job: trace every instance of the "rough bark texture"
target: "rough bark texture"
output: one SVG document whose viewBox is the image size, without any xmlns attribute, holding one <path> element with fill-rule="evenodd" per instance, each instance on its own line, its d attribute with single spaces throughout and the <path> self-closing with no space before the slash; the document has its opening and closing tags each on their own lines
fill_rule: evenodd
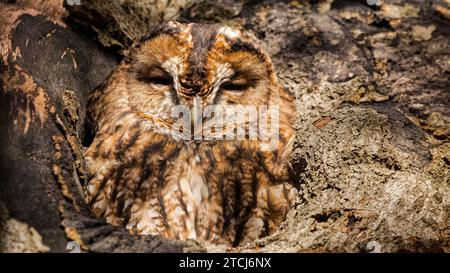
<svg viewBox="0 0 450 273">
<path fill-rule="evenodd" d="M 290 213 L 286 222 L 273 235 L 238 249 L 209 248 L 210 251 L 262 251 L 415 252 L 450 252 L 450 94 L 449 85 L 450 63 L 450 1 L 391 0 L 379 1 L 220 1 L 187 1 L 126 1 L 101 4 L 97 1 L 83 1 L 81 6 L 65 6 L 66 10 L 58 11 L 40 6 L 34 8 L 47 14 L 53 21 L 30 9 L 28 1 L 19 1 L 22 7 L 0 4 L 0 80 L 0 138 L 2 142 L 0 164 L 0 196 L 10 214 L 1 218 L 3 235 L 14 230 L 12 220 L 20 222 L 19 234 L 0 237 L 28 243 L 31 251 L 63 251 L 68 240 L 77 240 L 89 251 L 199 251 L 196 243 L 188 246 L 154 237 L 132 237 L 124 230 L 107 225 L 101 220 L 92 218 L 84 203 L 78 184 L 83 183 L 82 141 L 86 95 L 114 69 L 122 52 L 144 32 L 148 25 L 169 19 L 175 19 L 186 22 L 216 22 L 244 29 L 253 33 L 272 57 L 282 84 L 296 95 L 300 119 L 296 122 L 297 142 L 292 164 L 296 170 L 301 202 Z M 65 28 L 60 17 L 67 13 Z M 50 1 L 61 8 L 61 1 Z M 11 250 L 11 244 L 4 243 L 4 248 Z"/>
<path fill-rule="evenodd" d="M 201 2 L 198 0 L 177 0 L 173 1 L 161 0 L 114 1 L 106 1 L 84 0 L 82 5 L 65 5 L 70 10 L 71 16 L 68 21 L 85 29 L 89 29 L 96 34 L 100 43 L 105 46 L 121 49 L 125 49 L 131 45 L 134 41 L 147 33 L 149 25 L 167 20 L 177 19 L 181 10 L 196 2 Z"/>
</svg>

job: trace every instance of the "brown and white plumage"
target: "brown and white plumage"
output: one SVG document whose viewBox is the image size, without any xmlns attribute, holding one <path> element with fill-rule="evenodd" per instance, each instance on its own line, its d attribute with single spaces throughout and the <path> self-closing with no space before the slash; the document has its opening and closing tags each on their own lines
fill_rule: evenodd
<svg viewBox="0 0 450 273">
<path fill-rule="evenodd" d="M 292 97 L 278 83 L 269 57 L 246 36 L 240 32 L 216 25 L 184 24 L 170 22 L 152 30 L 149 35 L 136 45 L 104 85 L 91 95 L 89 114 L 95 125 L 95 138 L 85 154 L 91 176 L 87 189 L 89 201 L 95 214 L 104 217 L 112 224 L 125 226 L 132 232 L 138 234 L 158 234 L 175 239 L 195 239 L 201 241 L 237 245 L 271 233 L 285 217 L 297 194 L 296 190 L 290 183 L 286 161 L 294 133 L 292 126 L 295 111 Z M 169 134 L 175 121 L 171 115 L 173 105 L 183 105 L 193 108 L 197 103 L 203 107 L 214 104 L 227 108 L 237 104 L 279 106 L 280 139 L 274 151 L 263 150 L 260 140 L 182 140 Z M 203 134 L 214 134 L 205 120 Z M 249 120 L 240 125 L 249 126 Z M 231 126 L 225 130 L 236 130 Z"/>
</svg>

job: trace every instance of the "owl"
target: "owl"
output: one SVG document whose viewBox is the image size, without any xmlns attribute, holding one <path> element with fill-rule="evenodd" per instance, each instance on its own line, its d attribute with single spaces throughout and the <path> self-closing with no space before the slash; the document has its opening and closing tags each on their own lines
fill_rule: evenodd
<svg viewBox="0 0 450 273">
<path fill-rule="evenodd" d="M 112 224 L 125 227 L 133 234 L 159 235 L 176 240 L 194 239 L 200 242 L 238 246 L 270 234 L 284 219 L 297 198 L 297 190 L 291 182 L 289 158 L 294 136 L 292 125 L 296 116 L 293 97 L 279 84 L 270 59 L 249 34 L 220 25 L 184 24 L 172 21 L 155 27 L 130 49 L 126 57 L 103 85 L 93 92 L 89 100 L 88 113 L 94 127 L 94 137 L 85 154 L 89 176 L 86 189 L 88 201 L 94 214 Z"/>
</svg>

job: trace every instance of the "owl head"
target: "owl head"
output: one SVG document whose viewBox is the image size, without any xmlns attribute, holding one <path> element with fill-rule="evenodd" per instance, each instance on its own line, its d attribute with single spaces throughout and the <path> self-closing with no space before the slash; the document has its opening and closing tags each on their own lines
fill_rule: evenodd
<svg viewBox="0 0 450 273">
<path fill-rule="evenodd" d="M 248 34 L 219 25 L 185 24 L 171 21 L 153 28 L 148 34 L 132 47 L 117 71 L 113 81 L 108 83 L 109 88 L 103 94 L 111 102 L 105 110 L 108 114 L 98 113 L 97 121 L 102 122 L 101 116 L 109 117 L 103 122 L 111 122 L 111 117 L 124 118 L 130 113 L 143 119 L 148 129 L 163 131 L 172 130 L 178 116 L 174 110 L 177 105 L 193 111 L 188 118 L 192 124 L 197 120 L 195 109 L 211 106 L 219 107 L 224 122 L 229 116 L 241 112 L 238 107 L 233 111 L 226 112 L 233 106 L 252 107 L 247 118 L 237 118 L 237 122 L 245 128 L 257 123 L 258 118 L 267 118 L 266 113 L 270 112 L 271 107 L 276 106 L 279 110 L 281 120 L 293 114 L 292 99 L 279 84 L 270 59 Z M 211 118 L 218 113 L 209 115 L 200 114 L 203 118 L 203 132 L 208 131 L 210 135 L 215 133 L 210 127 L 219 128 L 217 120 Z M 226 132 L 235 131 L 239 124 L 225 128 Z M 225 137 L 223 132 L 216 130 L 216 134 Z"/>
</svg>

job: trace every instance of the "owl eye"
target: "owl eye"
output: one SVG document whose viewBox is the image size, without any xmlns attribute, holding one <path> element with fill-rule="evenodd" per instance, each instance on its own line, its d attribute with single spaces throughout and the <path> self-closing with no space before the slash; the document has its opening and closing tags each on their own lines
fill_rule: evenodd
<svg viewBox="0 0 450 273">
<path fill-rule="evenodd" d="M 168 85 L 172 85 L 173 83 L 173 81 L 171 77 L 169 76 L 152 76 L 150 77 L 145 77 L 144 80 L 145 81 L 149 83 L 151 83 L 157 85 L 163 85 L 167 86 Z"/>
<path fill-rule="evenodd" d="M 160 86 L 168 86 L 173 84 L 173 80 L 171 76 L 163 70 L 158 68 L 157 69 L 153 69 L 149 71 L 141 71 L 138 75 L 139 80 L 140 80 L 146 83 L 149 83 Z"/>
<path fill-rule="evenodd" d="M 221 86 L 222 89 L 228 91 L 233 91 L 238 92 L 236 91 L 241 91 L 245 90 L 248 86 L 247 82 L 244 80 L 235 80 L 231 81 L 228 81 L 223 83 Z"/>
</svg>

